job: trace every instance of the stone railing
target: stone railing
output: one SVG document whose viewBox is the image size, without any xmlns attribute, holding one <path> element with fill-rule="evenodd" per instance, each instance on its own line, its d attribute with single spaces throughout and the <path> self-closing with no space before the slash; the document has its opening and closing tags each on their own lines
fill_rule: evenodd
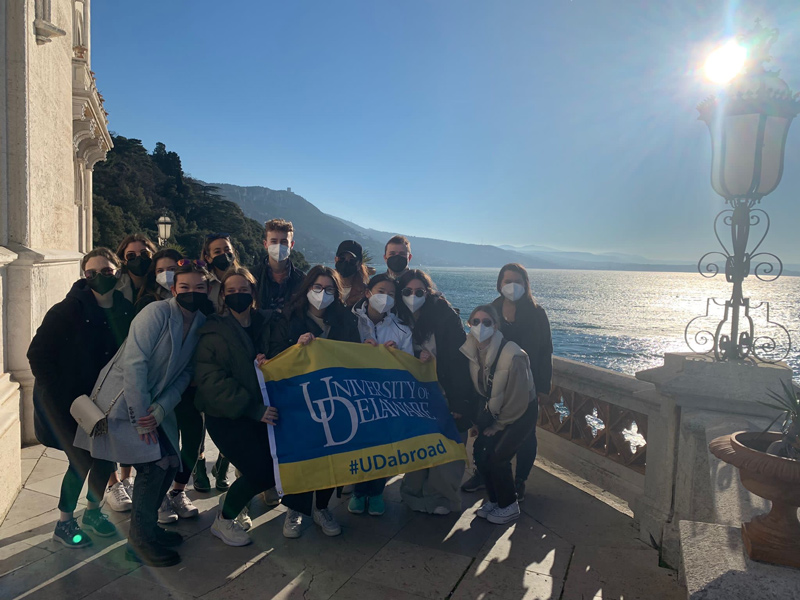
<svg viewBox="0 0 800 600">
<path fill-rule="evenodd" d="M 628 502 L 632 506 L 643 495 L 648 462 L 650 418 L 659 414 L 661 409 L 660 397 L 652 384 L 640 381 L 634 377 L 571 360 L 555 357 L 554 363 L 553 389 L 548 397 L 540 399 L 540 409 L 538 426 L 539 450 L 541 455 Z"/>
</svg>

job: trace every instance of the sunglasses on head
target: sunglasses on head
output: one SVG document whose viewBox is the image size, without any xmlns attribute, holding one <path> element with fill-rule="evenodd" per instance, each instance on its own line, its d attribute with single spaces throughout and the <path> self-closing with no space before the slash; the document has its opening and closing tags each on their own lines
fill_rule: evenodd
<svg viewBox="0 0 800 600">
<path fill-rule="evenodd" d="M 88 270 L 84 271 L 84 277 L 88 280 L 92 280 L 100 274 L 107 276 L 113 276 L 116 274 L 116 270 L 111 267 L 107 267 L 98 271 L 93 269 Z"/>
<path fill-rule="evenodd" d="M 422 288 L 413 289 L 409 287 L 402 289 L 401 294 L 406 297 L 413 295 L 420 298 L 426 295 L 427 292 L 428 291 Z"/>
<path fill-rule="evenodd" d="M 188 267 L 193 266 L 205 269 L 209 265 L 205 261 L 201 260 L 194 260 L 186 258 L 182 258 L 177 263 L 178 267 Z"/>
<path fill-rule="evenodd" d="M 211 233 L 206 236 L 206 242 L 211 242 L 215 241 L 219 239 L 230 239 L 230 234 L 221 232 L 216 233 Z"/>
<path fill-rule="evenodd" d="M 148 249 L 144 249 L 137 253 L 132 251 L 125 254 L 125 260 L 131 260 L 137 258 L 137 256 L 147 257 L 151 257 L 151 251 Z"/>
<path fill-rule="evenodd" d="M 487 327 L 491 327 L 494 325 L 493 321 L 489 318 L 480 319 L 474 318 L 469 322 L 471 326 L 477 326 L 481 324 Z"/>
</svg>

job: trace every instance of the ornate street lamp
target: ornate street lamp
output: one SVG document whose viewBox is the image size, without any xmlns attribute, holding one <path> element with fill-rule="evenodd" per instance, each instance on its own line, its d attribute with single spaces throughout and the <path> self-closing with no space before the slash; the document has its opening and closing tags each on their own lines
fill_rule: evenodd
<svg viewBox="0 0 800 600">
<path fill-rule="evenodd" d="M 769 49 L 778 37 L 778 30 L 764 28 L 757 22 L 751 31 L 738 37 L 738 44 L 725 46 L 709 59 L 712 73 L 725 73 L 725 67 L 740 61 L 741 71 L 725 91 L 704 101 L 698 106 L 699 116 L 709 127 L 712 141 L 711 183 L 714 190 L 725 199 L 730 208 L 720 212 L 714 222 L 715 235 L 723 250 L 706 253 L 698 263 L 698 269 L 704 277 L 711 278 L 719 273 L 723 263 L 726 281 L 733 284 L 732 296 L 724 304 L 714 299 L 707 300 L 706 314 L 689 321 L 685 333 L 686 343 L 695 351 L 712 352 L 717 360 L 734 360 L 752 357 L 772 362 L 783 360 L 791 350 L 791 339 L 786 328 L 769 320 L 769 304 L 764 302 L 753 305 L 743 295 L 742 282 L 752 272 L 761 281 L 775 281 L 781 274 L 784 266 L 776 255 L 759 250 L 769 230 L 770 222 L 766 211 L 753 208 L 777 187 L 782 177 L 785 145 L 790 124 L 800 110 L 800 93 L 795 96 L 777 72 L 765 70 L 763 63 L 770 60 Z M 767 323 L 779 330 L 780 337 L 786 337 L 785 345 L 771 335 L 755 335 L 750 309 L 766 308 Z M 724 308 L 723 317 L 714 331 L 696 322 L 709 316 L 711 302 Z M 755 244 L 750 243 L 751 227 L 758 227 L 761 235 Z M 723 241 L 729 229 L 730 245 Z M 730 60 L 719 57 L 726 51 Z"/>
<path fill-rule="evenodd" d="M 167 242 L 171 235 L 171 231 L 173 223 L 171 219 L 168 216 L 164 215 L 157 220 L 157 224 L 159 241 L 159 246 L 164 246 Z"/>
</svg>

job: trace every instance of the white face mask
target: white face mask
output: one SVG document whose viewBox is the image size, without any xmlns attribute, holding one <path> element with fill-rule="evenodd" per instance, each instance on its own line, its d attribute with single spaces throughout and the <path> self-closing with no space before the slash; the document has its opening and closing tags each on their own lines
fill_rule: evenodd
<svg viewBox="0 0 800 600">
<path fill-rule="evenodd" d="M 482 324 L 470 326 L 470 333 L 481 343 L 487 340 L 493 336 L 495 332 L 495 327 L 488 327 Z"/>
<path fill-rule="evenodd" d="M 525 287 L 518 283 L 509 283 L 502 286 L 501 291 L 502 295 L 511 302 L 515 302 L 521 298 L 525 292 Z"/>
<path fill-rule="evenodd" d="M 289 257 L 291 250 L 288 245 L 276 244 L 272 244 L 267 247 L 268 253 L 270 258 L 277 262 L 283 262 Z"/>
<path fill-rule="evenodd" d="M 164 271 L 160 273 L 157 273 L 155 278 L 157 283 L 167 290 L 170 290 L 173 284 L 174 280 L 174 271 Z"/>
<path fill-rule="evenodd" d="M 413 295 L 410 296 L 403 296 L 403 300 L 406 305 L 412 313 L 416 312 L 426 303 L 427 295 L 420 297 Z"/>
<path fill-rule="evenodd" d="M 309 303 L 318 310 L 322 310 L 328 307 L 333 302 L 335 297 L 334 294 L 327 293 L 323 290 L 318 291 L 308 290 L 307 296 Z"/>
<path fill-rule="evenodd" d="M 382 314 L 390 312 L 394 305 L 394 298 L 386 294 L 373 294 L 369 299 L 369 305 L 377 312 Z"/>
</svg>

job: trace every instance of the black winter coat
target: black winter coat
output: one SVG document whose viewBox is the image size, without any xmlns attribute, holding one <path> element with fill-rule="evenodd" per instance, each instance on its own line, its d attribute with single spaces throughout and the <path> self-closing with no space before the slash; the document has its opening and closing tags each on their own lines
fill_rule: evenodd
<svg viewBox="0 0 800 600">
<path fill-rule="evenodd" d="M 502 310 L 504 298 L 500 296 L 492 302 L 502 320 L 501 332 L 505 338 L 516 343 L 528 354 L 537 394 L 549 394 L 551 390 L 553 368 L 552 363 L 553 346 L 549 321 L 545 310 L 540 306 L 522 301 L 517 302 L 515 319 L 514 323 L 508 323 L 502 317 Z"/>
<path fill-rule="evenodd" d="M 415 346 L 425 342 L 433 333 L 435 339 L 437 378 L 445 393 L 451 412 L 463 415 L 457 422 L 458 429 L 463 431 L 469 427 L 482 399 L 478 395 L 472 383 L 469 370 L 469 359 L 459 350 L 466 340 L 466 334 L 460 316 L 444 298 L 439 296 L 431 296 L 418 314 L 416 323 L 411 324 Z"/>
<path fill-rule="evenodd" d="M 356 316 L 338 301 L 326 308 L 322 320 L 331 327 L 327 339 L 337 341 L 361 343 Z M 323 332 L 318 324 L 306 314 L 301 316 L 293 312 L 288 318 L 288 336 L 290 345 L 296 344 L 299 337 L 307 333 L 311 333 L 318 338 Z"/>
<path fill-rule="evenodd" d="M 86 280 L 81 279 L 74 284 L 64 300 L 52 307 L 46 314 L 29 347 L 27 355 L 35 381 L 33 394 L 35 435 L 44 446 L 61 449 L 72 446 L 78 425 L 69 412 L 71 404 L 78 396 L 91 393 L 100 372 L 115 354 L 127 336 L 134 313 L 134 307 L 119 290 L 113 292 L 113 306 L 108 313 L 99 306 Z"/>
<path fill-rule="evenodd" d="M 294 266 L 290 259 L 288 264 L 289 275 L 280 285 L 270 278 L 271 270 L 269 263 L 269 259 L 265 259 L 255 275 L 257 279 L 258 291 L 258 308 L 263 309 L 282 311 L 289 304 L 291 299 L 301 286 L 305 277 L 305 273 Z"/>
</svg>

